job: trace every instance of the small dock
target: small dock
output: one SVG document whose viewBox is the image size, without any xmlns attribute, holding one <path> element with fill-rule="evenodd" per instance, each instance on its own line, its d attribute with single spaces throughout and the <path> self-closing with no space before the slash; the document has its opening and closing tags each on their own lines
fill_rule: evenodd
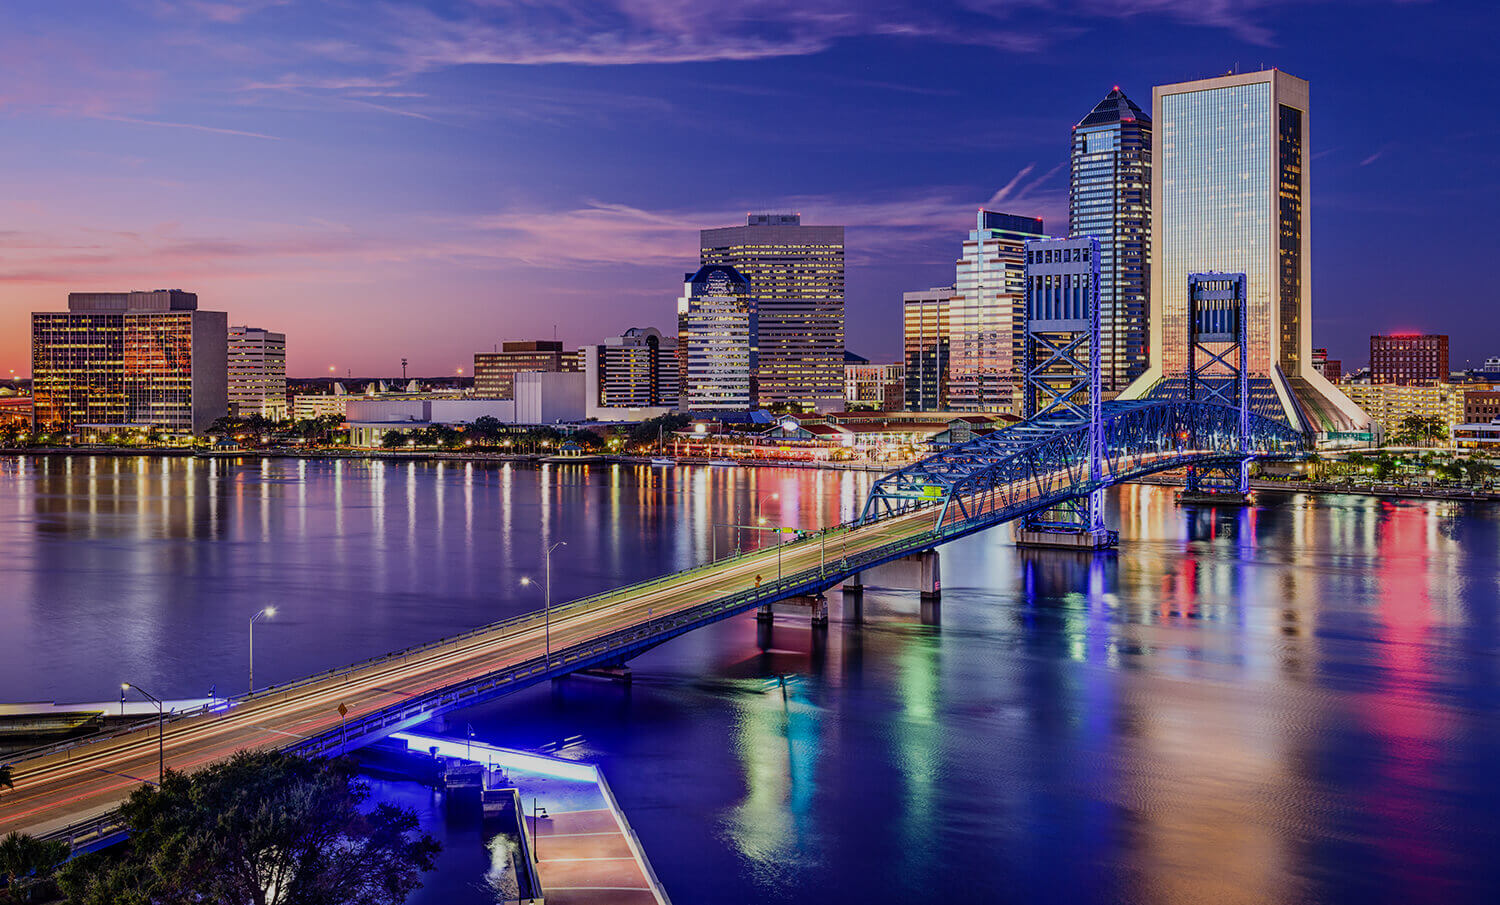
<svg viewBox="0 0 1500 905">
<path fill-rule="evenodd" d="M 399 732 L 391 738 L 406 742 L 413 751 L 433 752 L 443 758 L 481 765 L 492 771 L 502 771 L 507 785 L 514 787 L 529 838 L 529 850 L 547 905 L 670 905 L 670 901 L 652 869 L 642 847 L 599 769 L 589 764 L 492 746 L 474 741 L 414 732 Z"/>
</svg>

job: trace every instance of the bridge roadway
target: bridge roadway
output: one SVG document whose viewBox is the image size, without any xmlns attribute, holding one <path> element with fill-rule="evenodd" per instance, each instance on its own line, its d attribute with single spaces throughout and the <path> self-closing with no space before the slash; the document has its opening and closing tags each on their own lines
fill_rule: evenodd
<svg viewBox="0 0 1500 905">
<path fill-rule="evenodd" d="M 451 708 L 456 700 L 432 695 L 483 681 L 490 697 L 590 664 L 568 654 L 635 628 L 646 640 L 627 650 L 629 656 L 700 625 L 738 613 L 770 600 L 831 586 L 862 568 L 987 527 L 995 522 L 934 534 L 935 507 L 923 507 L 864 525 L 838 526 L 821 534 L 742 555 L 552 609 L 550 618 L 551 662 L 545 656 L 544 616 L 535 613 L 241 698 L 226 708 L 171 718 L 163 741 L 167 768 L 191 772 L 240 751 L 275 748 L 332 751 L 354 739 L 341 741 L 340 702 L 348 707 L 350 725 L 369 714 L 394 713 L 405 721 L 380 723 L 380 736 L 430 717 L 446 707 L 423 707 L 432 700 Z M 0 835 L 14 831 L 87 841 L 78 829 L 91 824 L 108 827 L 108 816 L 136 787 L 157 777 L 158 733 L 155 721 L 24 754 L 13 765 L 14 790 L 0 792 Z M 523 680 L 502 686 L 485 678 L 506 672 Z M 1182 452 L 1160 453 L 1162 468 L 1181 457 Z M 704 610 L 717 601 L 728 601 L 724 608 Z M 1016 497 L 1024 501 L 1029 491 L 1017 487 Z"/>
</svg>

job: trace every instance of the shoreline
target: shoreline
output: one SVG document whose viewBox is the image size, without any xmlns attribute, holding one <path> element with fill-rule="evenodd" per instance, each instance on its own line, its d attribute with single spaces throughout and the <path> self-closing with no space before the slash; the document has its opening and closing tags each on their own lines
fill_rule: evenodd
<svg viewBox="0 0 1500 905">
<path fill-rule="evenodd" d="M 0 450 L 0 456 L 66 456 L 200 458 L 218 460 L 249 459 L 356 459 L 507 464 L 596 465 L 651 465 L 653 457 L 644 455 L 598 454 L 576 462 L 560 461 L 553 455 L 425 450 L 421 451 L 356 449 L 197 450 L 182 448 L 137 449 L 106 447 L 80 448 L 48 447 Z M 1323 495 L 1352 495 L 1392 498 L 1478 502 L 1500 502 L 1500 491 L 1449 488 L 1445 489 L 1359 487 L 1312 481 L 1297 482 L 1251 479 L 1250 490 Z M 709 465 L 720 467 L 814 469 L 885 474 L 902 466 L 894 463 L 842 462 L 761 459 L 728 460 L 697 456 L 672 457 L 677 465 Z M 1126 483 L 1181 487 L 1186 480 L 1170 474 L 1149 475 Z"/>
</svg>

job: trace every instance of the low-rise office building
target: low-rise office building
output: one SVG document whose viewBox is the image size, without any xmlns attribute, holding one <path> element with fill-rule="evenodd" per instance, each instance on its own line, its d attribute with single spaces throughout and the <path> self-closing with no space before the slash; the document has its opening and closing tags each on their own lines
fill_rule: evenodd
<svg viewBox="0 0 1500 905">
<path fill-rule="evenodd" d="M 601 421 L 639 421 L 661 416 L 675 409 L 679 403 L 680 377 L 677 338 L 664 336 L 654 327 L 630 329 L 599 344 L 586 346 L 581 350 L 585 390 L 585 414 L 588 419 Z"/>
<path fill-rule="evenodd" d="M 1446 383 L 1424 384 L 1371 383 L 1367 384 L 1341 384 L 1340 389 L 1389 435 L 1398 429 L 1402 420 L 1408 416 L 1437 417 L 1450 428 L 1465 422 L 1465 391 L 1463 387 Z"/>
</svg>

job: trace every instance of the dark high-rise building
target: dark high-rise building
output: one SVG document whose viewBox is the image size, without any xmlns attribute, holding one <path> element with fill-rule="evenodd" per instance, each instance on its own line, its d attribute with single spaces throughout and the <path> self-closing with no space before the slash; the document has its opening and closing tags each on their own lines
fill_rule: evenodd
<svg viewBox="0 0 1500 905">
<path fill-rule="evenodd" d="M 1376 384 L 1411 384 L 1445 382 L 1449 380 L 1449 337 L 1445 335 L 1393 334 L 1389 335 L 1371 335 L 1370 340 L 1370 381 Z"/>
<path fill-rule="evenodd" d="M 845 310 L 844 226 L 804 226 L 799 214 L 751 214 L 745 226 L 701 230 L 701 265 L 732 267 L 746 278 L 757 307 L 757 384 L 760 405 L 829 411 L 842 408 Z"/>
<path fill-rule="evenodd" d="M 1152 119 L 1115 86 L 1083 120 L 1073 127 L 1071 157 L 1070 236 L 1091 236 L 1100 240 L 1100 275 L 1101 377 L 1105 399 L 1112 398 L 1146 370 L 1147 361 L 1152 153 Z"/>
<path fill-rule="evenodd" d="M 32 315 L 34 418 L 38 427 L 103 432 L 154 429 L 173 435 L 200 434 L 228 411 L 227 368 L 228 327 L 226 313 L 198 310 L 197 294 L 174 290 L 70 293 L 67 312 L 37 312 Z"/>
<path fill-rule="evenodd" d="M 906 292 L 903 296 L 904 380 L 904 406 L 907 411 L 925 412 L 946 410 L 948 403 L 948 377 L 950 353 L 950 307 L 957 290 L 950 286 L 920 291 Z"/>
<path fill-rule="evenodd" d="M 498 352 L 476 353 L 474 357 L 475 396 L 480 398 L 513 399 L 515 374 L 524 371 L 557 372 L 575 372 L 583 370 L 578 351 L 564 351 L 560 340 L 505 341 Z"/>
</svg>

